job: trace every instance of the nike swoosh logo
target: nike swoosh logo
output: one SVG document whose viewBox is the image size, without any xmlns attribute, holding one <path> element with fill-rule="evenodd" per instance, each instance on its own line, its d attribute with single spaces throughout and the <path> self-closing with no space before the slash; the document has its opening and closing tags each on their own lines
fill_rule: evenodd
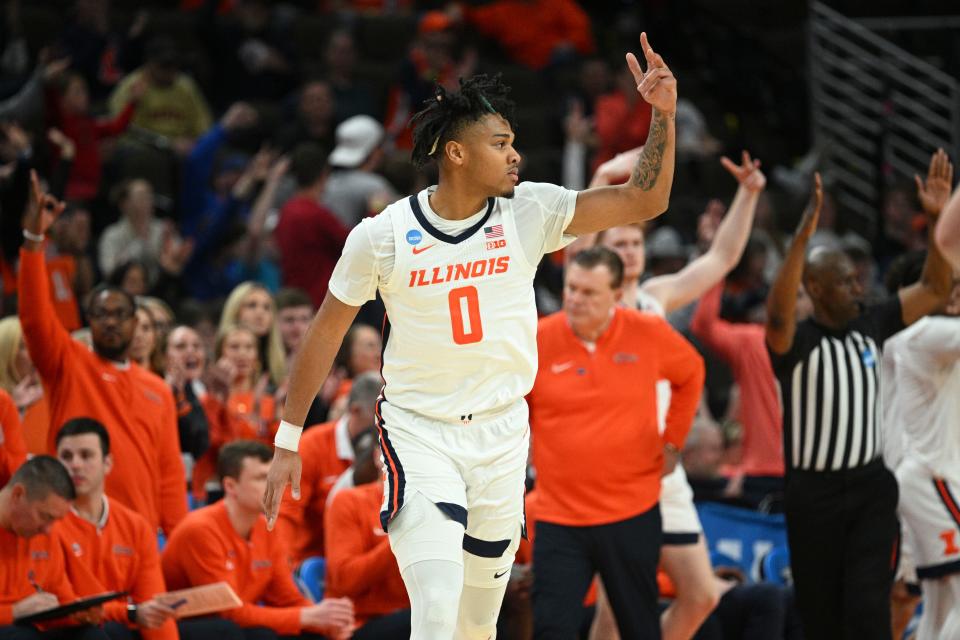
<svg viewBox="0 0 960 640">
<path fill-rule="evenodd" d="M 499 573 L 495 573 L 494 578 L 494 579 L 498 579 L 504 575 L 509 572 L 509 569 Z"/>
<path fill-rule="evenodd" d="M 417 255 L 435 246 L 435 244 L 431 244 L 423 247 L 413 247 L 412 250 L 414 255 Z"/>
<path fill-rule="evenodd" d="M 569 369 L 575 364 L 571 361 L 566 363 L 556 364 L 551 365 L 551 370 L 554 374 L 558 374 Z"/>
</svg>

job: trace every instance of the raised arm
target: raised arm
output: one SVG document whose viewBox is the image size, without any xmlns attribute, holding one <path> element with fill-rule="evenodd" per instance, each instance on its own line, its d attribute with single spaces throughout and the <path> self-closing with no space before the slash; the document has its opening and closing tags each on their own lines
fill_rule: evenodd
<svg viewBox="0 0 960 640">
<path fill-rule="evenodd" d="M 630 180 L 623 185 L 592 188 L 579 193 L 574 216 L 566 231 L 571 235 L 577 235 L 654 218 L 666 211 L 673 181 L 675 152 L 675 114 L 677 95 L 676 79 L 661 57 L 650 47 L 645 32 L 641 36 L 641 43 L 648 68 L 644 72 L 633 53 L 626 54 L 627 63 L 635 78 L 638 92 L 653 108 L 652 122 L 646 143 L 632 170 Z"/>
<path fill-rule="evenodd" d="M 323 381 L 329 373 L 335 357 L 342 343 L 344 335 L 359 311 L 359 307 L 347 305 L 328 292 L 312 322 L 304 339 L 304 343 L 293 363 L 283 419 L 288 425 L 281 425 L 281 429 L 302 427 L 310 406 Z M 286 484 L 291 482 L 293 499 L 299 499 L 301 462 L 294 443 L 293 449 L 276 446 L 274 458 L 269 471 L 264 503 L 264 508 L 268 523 L 268 529 L 272 530 Z M 281 436 L 278 432 L 278 443 Z"/>
<path fill-rule="evenodd" d="M 952 288 L 952 269 L 935 242 L 935 232 L 941 212 L 950 198 L 953 170 L 952 164 L 943 149 L 938 149 L 931 158 L 927 177 L 924 182 L 917 175 L 915 178 L 918 189 L 918 198 L 929 219 L 929 242 L 927 255 L 920 281 L 899 291 L 903 323 L 909 325 L 924 316 L 937 310 L 947 302 Z"/>
<path fill-rule="evenodd" d="M 822 184 L 820 174 L 816 172 L 814 188 L 815 201 L 814 206 L 806 211 L 803 216 L 768 296 L 767 301 L 766 340 L 768 346 L 774 353 L 783 354 L 789 351 L 793 343 L 796 327 L 795 309 L 797 296 L 801 282 L 807 245 L 817 226 L 823 199 Z"/>
<path fill-rule="evenodd" d="M 766 184 L 765 176 L 760 170 L 760 161 L 751 159 L 748 152 L 743 151 L 742 162 L 739 166 L 726 157 L 721 158 L 721 164 L 737 179 L 739 186 L 726 216 L 717 229 L 713 240 L 708 250 L 676 273 L 653 278 L 642 284 L 643 291 L 656 297 L 667 313 L 683 307 L 701 297 L 728 274 L 738 263 L 748 241 L 759 196 Z"/>
</svg>

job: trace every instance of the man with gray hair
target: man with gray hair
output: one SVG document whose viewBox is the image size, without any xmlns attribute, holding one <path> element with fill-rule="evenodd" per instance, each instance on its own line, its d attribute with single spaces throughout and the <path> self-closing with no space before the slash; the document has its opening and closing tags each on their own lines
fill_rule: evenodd
<svg viewBox="0 0 960 640">
<path fill-rule="evenodd" d="M 277 525 L 278 531 L 285 541 L 293 559 L 297 564 L 308 556 L 325 556 L 324 547 L 323 518 L 329 492 L 340 476 L 351 467 L 354 461 L 358 441 L 373 430 L 375 405 L 384 383 L 378 372 L 369 372 L 357 376 L 352 382 L 344 415 L 337 420 L 314 426 L 306 430 L 301 441 L 301 451 L 305 462 L 301 479 L 301 496 L 296 500 L 287 495 L 281 504 Z"/>
</svg>

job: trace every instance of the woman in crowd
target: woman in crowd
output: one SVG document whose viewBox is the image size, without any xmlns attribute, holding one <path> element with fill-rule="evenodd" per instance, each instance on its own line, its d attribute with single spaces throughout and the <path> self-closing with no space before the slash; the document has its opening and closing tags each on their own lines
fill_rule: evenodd
<svg viewBox="0 0 960 640">
<path fill-rule="evenodd" d="M 206 352 L 199 334 L 190 326 L 180 325 L 170 331 L 163 346 L 165 379 L 172 389 L 178 408 L 178 426 L 181 449 L 184 454 L 189 454 L 194 462 L 191 477 L 192 496 L 199 503 L 205 502 L 207 495 L 206 486 L 208 481 L 216 477 L 216 461 L 220 447 L 234 438 L 234 423 L 226 407 L 229 384 L 218 368 L 212 367 L 208 372 Z"/>
<path fill-rule="evenodd" d="M 146 369 L 159 373 L 163 368 L 157 368 L 157 354 L 158 339 L 154 317 L 151 311 L 138 301 L 136 312 L 137 325 L 128 351 L 130 359 Z"/>
<path fill-rule="evenodd" d="M 286 360 L 281 338 L 276 321 L 276 305 L 270 292 L 263 286 L 257 283 L 248 281 L 236 286 L 227 299 L 220 320 L 219 330 L 222 335 L 228 327 L 235 325 L 243 325 L 253 331 L 257 340 L 258 356 L 261 370 L 268 374 L 269 385 L 273 391 L 283 384 L 286 378 Z"/>
<path fill-rule="evenodd" d="M 23 424 L 23 437 L 29 453 L 34 454 L 46 453 L 47 432 L 49 427 L 49 412 L 40 382 L 23 338 L 22 330 L 18 317 L 11 316 L 0 320 L 0 388 L 10 395 L 17 409 Z"/>
<path fill-rule="evenodd" d="M 274 397 L 268 390 L 269 376 L 261 370 L 257 335 L 253 330 L 243 325 L 233 325 L 221 331 L 217 340 L 215 354 L 217 365 L 229 373 L 229 394 L 227 398 L 227 408 L 239 432 L 234 434 L 236 438 L 257 439 L 271 444 L 279 422 L 277 415 L 277 407 Z"/>
</svg>

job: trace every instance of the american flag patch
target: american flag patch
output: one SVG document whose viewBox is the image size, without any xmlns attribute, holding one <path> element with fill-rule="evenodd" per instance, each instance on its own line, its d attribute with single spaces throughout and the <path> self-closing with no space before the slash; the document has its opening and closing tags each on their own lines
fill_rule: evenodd
<svg viewBox="0 0 960 640">
<path fill-rule="evenodd" d="M 484 227 L 485 239 L 493 239 L 505 237 L 504 236 L 502 224 L 498 224 L 490 227 Z"/>
</svg>

